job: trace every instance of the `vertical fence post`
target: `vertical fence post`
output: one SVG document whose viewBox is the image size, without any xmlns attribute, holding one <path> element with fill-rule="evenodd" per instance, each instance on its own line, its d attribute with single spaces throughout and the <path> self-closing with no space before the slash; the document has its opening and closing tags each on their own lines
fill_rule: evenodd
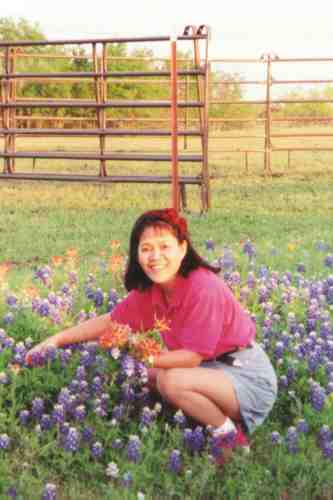
<svg viewBox="0 0 333 500">
<path fill-rule="evenodd" d="M 184 99 L 187 104 L 190 95 L 189 90 L 189 84 L 190 86 L 189 79 L 189 75 L 186 75 L 185 78 L 185 99 Z M 185 130 L 189 129 L 188 128 L 188 123 L 189 111 L 188 107 L 185 107 L 184 114 L 185 112 L 185 121 L 184 119 Z M 184 136 L 184 149 L 186 150 L 188 147 L 188 138 L 186 134 Z M 190 69 L 190 64 L 188 61 L 185 68 L 189 71 Z"/>
<path fill-rule="evenodd" d="M 102 43 L 102 51 L 100 68 L 101 74 L 100 84 L 101 92 L 101 103 L 105 104 L 107 97 L 107 79 L 106 75 L 107 69 L 107 61 L 106 57 L 107 53 L 106 48 L 106 43 Z M 100 114 L 100 127 L 104 133 L 106 126 L 106 109 L 102 107 Z M 100 151 L 103 156 L 105 152 L 105 146 L 106 138 L 105 134 L 100 134 Z M 101 162 L 101 168 L 100 175 L 104 177 L 107 175 L 106 166 L 106 160 L 102 159 Z"/>
<path fill-rule="evenodd" d="M 173 34 L 170 38 L 171 42 L 171 138 L 172 160 L 172 206 L 178 213 L 180 207 L 178 164 L 178 141 L 177 106 L 177 36 Z"/>
<path fill-rule="evenodd" d="M 11 74 L 14 74 L 16 69 L 16 49 L 12 48 L 10 55 L 10 62 L 9 66 Z M 16 80 L 15 78 L 10 81 L 9 86 L 10 100 L 15 103 L 16 99 Z M 16 108 L 12 108 L 10 116 L 9 123 L 11 128 L 16 128 Z M 10 150 L 14 155 L 16 151 L 16 136 L 13 132 L 10 136 Z M 11 173 L 15 172 L 15 157 L 10 159 L 10 171 Z"/>
<path fill-rule="evenodd" d="M 271 168 L 271 86 L 272 82 L 271 69 L 271 54 L 266 54 L 265 58 L 267 66 L 266 75 L 266 113 L 265 136 L 265 154 L 264 169 L 264 173 L 267 174 L 267 172 L 272 173 Z"/>
</svg>

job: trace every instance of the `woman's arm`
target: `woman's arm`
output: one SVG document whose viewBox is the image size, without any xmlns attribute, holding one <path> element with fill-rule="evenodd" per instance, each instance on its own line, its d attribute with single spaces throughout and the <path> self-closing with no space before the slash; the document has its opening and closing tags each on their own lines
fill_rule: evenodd
<svg viewBox="0 0 333 500">
<path fill-rule="evenodd" d="M 56 334 L 49 337 L 34 347 L 27 353 L 26 358 L 27 362 L 30 363 L 32 355 L 36 352 L 41 352 L 46 350 L 50 347 L 61 347 L 64 345 L 96 340 L 107 330 L 110 324 L 110 314 L 106 312 L 106 314 L 96 317 L 74 326 L 66 329 Z"/>
<path fill-rule="evenodd" d="M 173 368 L 193 368 L 199 366 L 203 359 L 201 355 L 195 352 L 189 350 L 183 349 L 165 352 L 153 358 L 153 367 L 156 368 L 168 369 Z"/>
<path fill-rule="evenodd" d="M 62 347 L 63 345 L 96 340 L 107 330 L 110 325 L 110 314 L 106 312 L 106 314 L 96 317 L 74 326 L 60 332 L 50 337 L 49 340 L 52 340 L 54 344 L 58 347 Z"/>
</svg>

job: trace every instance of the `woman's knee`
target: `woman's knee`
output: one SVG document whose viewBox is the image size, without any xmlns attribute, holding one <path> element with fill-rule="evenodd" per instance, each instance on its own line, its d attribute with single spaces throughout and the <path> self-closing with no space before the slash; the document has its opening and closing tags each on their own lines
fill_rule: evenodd
<svg viewBox="0 0 333 500">
<path fill-rule="evenodd" d="M 159 371 L 157 375 L 157 388 L 159 392 L 162 396 L 172 402 L 179 394 L 180 389 L 179 378 L 177 375 L 177 369 L 167 369 L 169 370 L 164 369 Z"/>
</svg>

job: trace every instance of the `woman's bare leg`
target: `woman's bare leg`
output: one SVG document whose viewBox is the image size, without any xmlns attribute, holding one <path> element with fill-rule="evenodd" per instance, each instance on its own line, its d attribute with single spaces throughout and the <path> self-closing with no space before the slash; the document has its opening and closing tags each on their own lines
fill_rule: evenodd
<svg viewBox="0 0 333 500">
<path fill-rule="evenodd" d="M 183 410 L 184 413 L 194 418 L 204 425 L 211 425 L 215 427 L 220 427 L 228 416 L 235 421 L 241 420 L 239 403 L 232 382 L 226 377 L 223 370 L 219 370 L 197 367 L 199 368 L 176 368 L 165 370 L 159 370 L 157 374 L 157 387 L 162 396 L 175 406 Z"/>
</svg>

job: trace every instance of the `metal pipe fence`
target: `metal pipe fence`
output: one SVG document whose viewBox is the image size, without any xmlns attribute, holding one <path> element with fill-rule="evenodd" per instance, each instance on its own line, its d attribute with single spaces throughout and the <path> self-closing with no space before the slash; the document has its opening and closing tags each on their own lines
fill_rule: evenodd
<svg viewBox="0 0 333 500">
<path fill-rule="evenodd" d="M 0 87 L 1 93 L 0 110 L 1 114 L 0 133 L 3 137 L 4 146 L 0 156 L 4 161 L 2 179 L 76 180 L 80 181 L 93 179 L 105 182 L 140 182 L 173 183 L 173 205 L 179 210 L 178 196 L 180 192 L 185 206 L 185 184 L 195 184 L 201 187 L 202 211 L 209 209 L 209 182 L 207 154 L 208 126 L 207 118 L 208 92 L 205 83 L 208 72 L 208 28 L 203 25 L 198 27 L 192 26 L 185 27 L 184 33 L 173 41 L 170 37 L 159 36 L 155 37 L 59 40 L 0 42 L 0 48 L 3 68 L 0 74 Z M 109 71 L 108 66 L 108 49 L 111 44 L 138 43 L 152 44 L 156 42 L 170 43 L 170 56 L 167 60 L 171 69 L 165 70 L 160 68 L 144 71 Z M 92 66 L 91 71 L 43 71 L 37 72 L 25 71 L 17 72 L 17 62 L 22 57 L 54 57 L 49 54 L 24 54 L 21 50 L 42 49 L 48 46 L 65 46 L 89 47 L 89 57 Z M 15 159 L 38 159 L 60 160 L 99 160 L 99 176 L 16 173 Z M 96 137 L 99 142 L 99 152 L 16 151 L 17 138 L 25 135 L 38 137 L 45 136 L 61 136 Z M 81 80 L 89 81 L 93 90 L 93 96 L 85 99 L 61 98 L 26 98 L 18 95 L 18 83 L 23 82 L 76 82 Z M 108 81 L 136 81 L 141 78 L 147 78 L 158 81 L 162 78 L 169 82 L 171 99 L 109 99 L 108 94 Z M 170 110 L 174 119 L 163 130 L 142 128 L 124 129 L 115 128 L 115 119 L 108 119 L 107 110 L 136 109 Z M 171 154 L 121 153 L 106 151 L 106 136 L 171 136 Z M 84 119 L 93 122 L 93 126 L 88 129 L 60 130 L 53 126 L 58 117 L 51 117 L 48 128 L 43 128 L 40 123 L 50 117 L 38 117 L 38 127 L 33 128 L 33 110 L 47 111 L 59 109 L 94 113 L 94 116 L 87 115 Z M 108 175 L 107 161 L 148 161 L 171 163 L 173 167 L 170 176 L 135 175 L 127 176 Z M 201 138 L 202 148 L 200 154 L 178 154 L 177 142 L 179 137 L 197 136 Z M 192 65 L 186 69 L 177 67 L 177 43 L 185 41 L 192 43 L 194 56 Z M 199 117 L 196 129 L 189 130 L 187 120 L 184 129 L 178 131 L 177 114 L 178 110 L 189 109 L 197 110 Z M 179 100 L 177 96 L 177 78 L 186 78 L 190 85 L 195 84 L 197 88 L 197 96 L 193 99 Z M 201 169 L 196 176 L 174 175 L 178 170 L 178 162 L 201 163 Z M 199 43 L 204 43 L 204 61 L 201 60 L 201 47 Z M 18 114 L 23 111 L 30 111 L 30 116 Z M 57 122 L 63 125 L 66 118 L 62 118 Z M 57 54 L 57 58 L 66 56 Z"/>
<path fill-rule="evenodd" d="M 15 138 L 20 135 L 79 136 L 98 135 L 101 155 L 105 154 L 105 137 L 127 135 L 168 136 L 169 118 L 125 117 L 110 118 L 107 114 L 107 109 L 142 109 L 146 107 L 158 109 L 171 109 L 171 101 L 129 101 L 125 104 L 119 101 L 107 99 L 107 82 L 130 82 L 139 85 L 147 85 L 153 82 L 158 85 L 170 85 L 170 71 L 139 71 L 127 72 L 107 71 L 108 63 L 119 60 L 148 61 L 169 61 L 163 57 L 112 57 L 107 55 L 107 43 L 169 41 L 169 37 L 98 39 L 44 41 L 41 45 L 88 45 L 92 47 L 91 52 L 82 56 L 61 54 L 39 54 L 35 57 L 47 59 L 89 59 L 93 65 L 93 71 L 80 72 L 30 73 L 17 73 L 15 66 L 18 58 L 34 57 L 34 55 L 16 51 L 41 44 L 41 42 L 0 42 L 4 69 L 1 79 L 1 104 L 2 124 L 0 134 L 4 136 L 6 172 L 14 172 Z M 209 58 L 206 52 L 203 59 L 197 47 L 200 40 L 207 39 L 207 33 L 203 30 L 194 36 L 193 32 L 177 38 L 180 40 L 192 39 L 194 46 L 194 61 L 178 59 L 186 68 L 177 69 L 178 91 L 182 98 L 177 105 L 179 109 L 177 135 L 183 137 L 184 149 L 188 148 L 188 139 L 191 135 L 200 137 L 203 154 L 203 176 L 208 176 L 208 126 L 215 131 L 210 140 L 231 139 L 236 142 L 246 139 L 262 139 L 262 146 L 245 148 L 236 144 L 234 148 L 226 147 L 209 151 L 211 155 L 215 152 L 244 154 L 244 163 L 248 166 L 248 154 L 263 153 L 263 169 L 265 174 L 272 174 L 272 157 L 275 152 L 287 151 L 289 164 L 291 151 L 331 151 L 332 147 L 291 144 L 281 146 L 274 143 L 275 139 L 333 137 L 330 132 L 274 132 L 274 125 L 287 123 L 298 124 L 302 123 L 325 124 L 333 122 L 333 116 L 300 116 L 278 117 L 275 108 L 287 104 L 333 104 L 332 98 L 272 98 L 272 90 L 278 86 L 308 84 L 316 85 L 333 83 L 331 78 L 274 79 L 274 69 L 281 63 L 291 64 L 294 72 L 298 63 L 333 63 L 333 58 L 281 58 L 273 54 L 264 54 L 259 58 Z M 81 100 L 63 99 L 59 100 L 24 98 L 17 97 L 17 82 L 34 80 L 40 82 L 54 81 L 59 83 L 83 81 L 93 80 L 95 88 L 95 100 Z M 234 63 L 248 65 L 262 65 L 266 77 L 257 79 L 214 79 L 214 65 L 225 68 Z M 227 99 L 214 97 L 214 90 L 218 85 L 262 86 L 266 96 L 261 99 Z M 26 116 L 15 113 L 19 105 L 20 110 L 37 109 L 96 109 L 96 117 Z M 262 107 L 262 111 L 251 117 L 213 117 L 208 115 L 208 103 L 212 113 L 216 107 L 244 105 Z M 248 124 L 263 125 L 262 133 L 229 135 L 225 128 Z M 105 177 L 107 165 L 101 159 L 100 175 Z M 194 119 L 189 114 L 190 108 L 198 108 L 198 118 Z M 93 125 L 89 130 L 81 129 L 83 120 Z M 191 100 L 193 85 L 197 92 L 197 100 Z M 35 122 L 47 127 L 33 128 Z M 96 46 L 102 44 L 102 51 L 98 54 Z M 121 125 L 128 130 L 123 131 L 114 127 Z M 58 130 L 65 125 L 74 129 Z M 208 191 L 205 195 L 207 206 L 209 197 Z M 142 128 L 133 128 L 140 123 Z M 50 123 L 58 126 L 50 128 Z"/>
</svg>

